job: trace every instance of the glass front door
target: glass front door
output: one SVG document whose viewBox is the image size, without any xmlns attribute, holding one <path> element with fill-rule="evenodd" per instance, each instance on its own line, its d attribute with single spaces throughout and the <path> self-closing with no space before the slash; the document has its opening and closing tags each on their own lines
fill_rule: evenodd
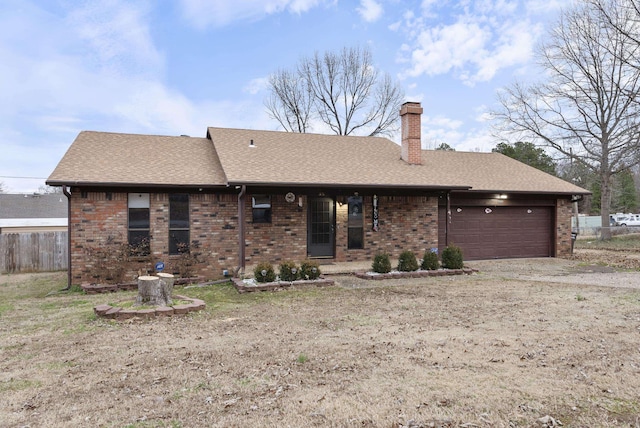
<svg viewBox="0 0 640 428">
<path fill-rule="evenodd" d="M 310 257 L 322 257 L 333 258 L 335 254 L 335 227 L 334 202 L 332 198 L 320 197 L 318 198 L 310 198 L 308 206 L 308 248 L 307 252 Z"/>
</svg>

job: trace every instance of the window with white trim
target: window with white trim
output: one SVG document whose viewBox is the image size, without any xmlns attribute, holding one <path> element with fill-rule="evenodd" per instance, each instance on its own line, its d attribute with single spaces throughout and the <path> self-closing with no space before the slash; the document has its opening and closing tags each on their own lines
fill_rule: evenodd
<svg viewBox="0 0 640 428">
<path fill-rule="evenodd" d="M 172 255 L 180 254 L 189 252 L 190 236 L 189 207 L 189 194 L 169 194 L 169 254 Z"/>
<path fill-rule="evenodd" d="M 150 199 L 148 193 L 129 193 L 128 198 L 128 242 L 132 256 L 133 255 L 145 256 L 150 254 Z"/>
<path fill-rule="evenodd" d="M 271 206 L 271 195 L 254 195 L 252 198 L 252 217 L 253 223 L 271 223 L 271 215 L 272 211 Z"/>
</svg>

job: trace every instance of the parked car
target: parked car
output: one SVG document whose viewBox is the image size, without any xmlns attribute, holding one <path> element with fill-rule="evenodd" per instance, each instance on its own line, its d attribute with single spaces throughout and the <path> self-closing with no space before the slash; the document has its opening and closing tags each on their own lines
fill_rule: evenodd
<svg viewBox="0 0 640 428">
<path fill-rule="evenodd" d="M 619 216 L 617 222 L 618 220 L 619 225 L 624 227 L 631 226 L 640 226 L 640 214 L 630 214 L 620 217 Z"/>
</svg>

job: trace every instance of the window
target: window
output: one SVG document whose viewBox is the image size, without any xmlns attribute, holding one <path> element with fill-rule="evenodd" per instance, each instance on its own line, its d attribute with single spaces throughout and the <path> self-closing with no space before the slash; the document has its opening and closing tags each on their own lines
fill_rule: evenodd
<svg viewBox="0 0 640 428">
<path fill-rule="evenodd" d="M 189 194 L 169 194 L 169 254 L 173 255 L 189 252 L 189 245 L 190 241 L 189 234 Z"/>
<path fill-rule="evenodd" d="M 364 224 L 363 205 L 363 199 L 359 196 L 353 196 L 348 198 L 348 249 L 360 249 L 364 248 L 363 229 Z"/>
<path fill-rule="evenodd" d="M 254 223 L 271 223 L 271 197 L 268 195 L 256 195 L 252 197 L 253 224 Z"/>
<path fill-rule="evenodd" d="M 145 193 L 130 193 L 128 196 L 128 241 L 132 255 L 137 255 L 144 256 L 150 254 L 150 215 L 149 194 Z"/>
</svg>

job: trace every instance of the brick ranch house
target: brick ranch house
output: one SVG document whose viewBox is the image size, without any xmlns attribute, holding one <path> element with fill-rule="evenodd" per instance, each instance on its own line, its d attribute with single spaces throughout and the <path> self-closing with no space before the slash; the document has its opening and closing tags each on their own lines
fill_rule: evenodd
<svg viewBox="0 0 640 428">
<path fill-rule="evenodd" d="M 102 250 L 113 257 L 112 263 L 125 263 L 117 249 L 128 245 L 138 248 L 137 257 L 126 257 L 126 279 L 133 279 L 138 272 L 153 270 L 155 263 L 162 260 L 167 270 L 176 272 L 187 256 L 194 273 L 211 279 L 260 262 L 301 261 L 307 257 L 343 261 L 368 261 L 381 250 L 396 258 L 402 250 L 412 250 L 420 257 L 424 251 L 453 244 L 462 247 L 465 260 L 519 257 L 561 257 L 571 253 L 571 196 L 587 194 L 585 190 L 498 153 L 421 150 L 421 105 L 407 102 L 401 108 L 402 146 L 386 138 L 325 135 L 208 127 L 206 138 L 141 135 L 82 131 L 47 180 L 47 185 L 62 186 L 69 202 L 70 283 L 94 282 L 100 261 L 91 256 Z"/>
</svg>

